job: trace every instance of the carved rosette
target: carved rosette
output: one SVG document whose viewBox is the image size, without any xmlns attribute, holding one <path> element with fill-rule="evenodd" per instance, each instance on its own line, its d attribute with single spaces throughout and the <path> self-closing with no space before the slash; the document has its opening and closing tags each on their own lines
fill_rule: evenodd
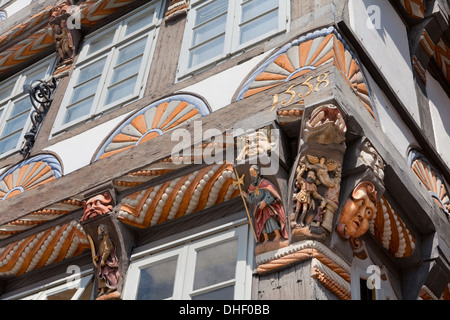
<svg viewBox="0 0 450 320">
<path fill-rule="evenodd" d="M 118 220 L 116 211 L 114 209 L 114 199 L 111 191 L 105 191 L 97 194 L 95 193 L 88 196 L 87 200 L 83 201 L 84 213 L 80 221 L 85 232 L 90 244 L 92 260 L 96 276 L 96 300 L 116 300 L 121 299 L 121 295 L 123 284 L 128 266 L 133 239 L 129 232 Z"/>
<path fill-rule="evenodd" d="M 305 110 L 305 116 L 302 129 L 299 154 L 291 175 L 291 195 L 292 206 L 290 214 L 291 241 L 296 242 L 307 239 L 312 239 L 322 241 L 332 232 L 334 215 L 338 209 L 343 159 L 346 148 L 345 143 L 345 136 L 347 129 L 344 119 L 339 109 L 334 105 L 329 104 Z"/>
</svg>

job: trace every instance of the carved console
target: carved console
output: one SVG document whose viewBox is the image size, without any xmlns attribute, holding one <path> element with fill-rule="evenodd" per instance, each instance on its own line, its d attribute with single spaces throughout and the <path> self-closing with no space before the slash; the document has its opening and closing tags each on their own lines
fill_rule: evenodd
<svg viewBox="0 0 450 320">
<path fill-rule="evenodd" d="M 290 186 L 290 211 L 291 241 L 296 242 L 308 239 L 323 241 L 333 230 L 333 218 L 338 208 L 343 159 L 346 148 L 345 141 L 345 136 L 347 129 L 344 119 L 339 109 L 335 105 L 330 104 L 317 107 L 307 108 L 304 117 L 297 159 L 291 173 Z"/>
<path fill-rule="evenodd" d="M 121 299 L 122 288 L 128 267 L 131 250 L 134 241 L 133 237 L 127 229 L 119 221 L 114 207 L 115 201 L 114 196 L 114 189 L 108 187 L 107 189 L 95 191 L 86 195 L 86 200 L 83 201 L 84 213 L 80 221 L 89 241 L 95 274 L 96 300 L 116 300 Z"/>
<path fill-rule="evenodd" d="M 377 205 L 384 193 L 385 189 L 383 182 L 385 165 L 383 160 L 367 138 L 363 137 L 352 144 L 348 151 L 344 167 L 344 171 L 346 175 L 343 185 L 345 200 L 336 223 L 336 232 L 340 238 L 350 243 L 354 255 L 365 258 L 365 254 L 363 244 L 360 238 L 368 232 L 369 228 L 369 222 L 375 218 Z"/>
</svg>

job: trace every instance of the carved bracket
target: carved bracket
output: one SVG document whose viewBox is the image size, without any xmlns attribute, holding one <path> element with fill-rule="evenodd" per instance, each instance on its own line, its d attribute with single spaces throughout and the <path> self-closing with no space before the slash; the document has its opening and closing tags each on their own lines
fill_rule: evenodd
<svg viewBox="0 0 450 320">
<path fill-rule="evenodd" d="M 134 238 L 128 229 L 118 221 L 117 214 L 113 207 L 113 196 L 107 191 L 104 192 L 90 196 L 87 200 L 83 202 L 84 210 L 84 214 L 80 222 L 88 238 L 91 247 L 92 261 L 96 271 L 96 278 L 97 300 L 120 300 L 124 281 L 128 267 L 131 249 L 134 244 Z"/>
<path fill-rule="evenodd" d="M 296 242 L 309 239 L 324 241 L 327 235 L 331 233 L 334 215 L 338 207 L 343 157 L 346 149 L 345 142 L 346 126 L 343 115 L 335 105 L 328 104 L 323 106 L 308 108 L 305 111 L 299 147 L 299 154 L 291 174 L 290 184 L 291 188 L 290 192 L 291 196 L 289 200 L 291 204 L 290 211 L 291 241 Z"/>
</svg>

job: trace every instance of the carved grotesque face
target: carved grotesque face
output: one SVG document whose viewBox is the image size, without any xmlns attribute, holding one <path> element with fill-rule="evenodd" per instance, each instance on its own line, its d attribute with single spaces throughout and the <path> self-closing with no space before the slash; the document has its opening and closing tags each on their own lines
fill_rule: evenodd
<svg viewBox="0 0 450 320">
<path fill-rule="evenodd" d="M 352 238 L 357 239 L 366 233 L 369 228 L 369 221 L 373 219 L 375 214 L 377 199 L 375 188 L 370 182 L 363 182 L 354 189 L 351 199 L 347 200 L 342 210 L 337 229 L 338 234 L 342 237 L 346 239 Z"/>
<path fill-rule="evenodd" d="M 272 145 L 264 131 L 260 131 L 246 135 L 244 138 L 241 138 L 242 148 L 241 152 L 237 158 L 237 160 L 241 160 L 247 157 L 248 158 L 266 153 L 266 152 L 271 151 Z"/>
<path fill-rule="evenodd" d="M 85 216 L 89 216 L 91 217 L 104 214 L 112 210 L 114 208 L 110 205 L 111 201 L 112 200 L 108 198 L 110 197 L 105 197 L 105 195 L 97 195 L 84 203 L 84 210 Z"/>
</svg>

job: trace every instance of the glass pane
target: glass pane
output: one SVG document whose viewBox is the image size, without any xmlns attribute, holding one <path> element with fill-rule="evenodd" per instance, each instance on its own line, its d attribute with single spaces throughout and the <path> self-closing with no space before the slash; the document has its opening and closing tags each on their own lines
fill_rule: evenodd
<svg viewBox="0 0 450 320">
<path fill-rule="evenodd" d="M 2 137 L 6 136 L 18 130 L 22 130 L 28 118 L 28 113 L 26 113 L 13 119 L 7 121 L 5 128 L 2 134 Z"/>
<path fill-rule="evenodd" d="M 14 82 L 9 85 L 4 87 L 3 88 L 3 84 L 1 89 L 0 87 L 0 101 L 12 95 L 12 93 L 14 86 L 15 82 Z"/>
<path fill-rule="evenodd" d="M 139 57 L 128 62 L 115 69 L 113 75 L 111 82 L 111 84 L 113 84 L 123 80 L 131 76 L 139 73 L 142 60 L 142 56 Z"/>
<path fill-rule="evenodd" d="M 132 94 L 134 91 L 137 79 L 137 75 L 121 83 L 115 85 L 108 90 L 107 98 L 106 100 L 106 104 L 109 104 L 120 99 Z"/>
<path fill-rule="evenodd" d="M 46 300 L 71 300 L 71 299 L 74 295 L 76 293 L 77 289 L 71 289 L 51 295 L 46 296 Z"/>
<path fill-rule="evenodd" d="M 75 88 L 71 99 L 71 103 L 81 100 L 89 96 L 94 94 L 97 90 L 100 78 L 101 77 L 97 77 L 97 78 L 87 82 L 80 86 Z"/>
<path fill-rule="evenodd" d="M 219 289 L 204 293 L 195 296 L 191 296 L 192 300 L 233 300 L 234 296 L 234 286 L 230 286 L 222 288 Z"/>
<path fill-rule="evenodd" d="M 102 35 L 97 39 L 91 42 L 89 47 L 88 54 L 91 54 L 102 49 L 106 47 L 112 43 L 115 32 L 115 29 L 112 31 Z"/>
<path fill-rule="evenodd" d="M 147 42 L 147 37 L 137 41 L 130 45 L 124 48 L 120 49 L 119 55 L 117 60 L 116 65 L 118 65 L 135 57 L 143 53 L 145 48 L 146 40 Z"/>
<path fill-rule="evenodd" d="M 93 63 L 88 66 L 81 68 L 79 76 L 77 83 L 78 84 L 82 83 L 88 80 L 98 76 L 102 74 L 106 58 L 104 58 L 100 60 Z"/>
<path fill-rule="evenodd" d="M 191 51 L 190 54 L 189 67 L 191 67 L 199 64 L 222 54 L 224 49 L 224 44 L 225 36 L 221 36 Z"/>
<path fill-rule="evenodd" d="M 137 296 L 137 300 L 160 300 L 169 298 L 173 296 L 175 277 L 178 256 L 176 256 L 169 259 L 155 263 L 146 268 L 141 270 Z"/>
<path fill-rule="evenodd" d="M 238 241 L 236 239 L 197 251 L 197 255 L 194 278 L 194 290 L 195 290 L 216 284 L 224 281 L 233 279 L 235 276 L 235 272 L 237 260 L 237 251 Z"/>
<path fill-rule="evenodd" d="M 90 111 L 94 98 L 95 97 L 91 97 L 91 98 L 85 100 L 79 103 L 72 106 L 67 110 L 63 124 L 68 123 L 74 120 L 90 113 Z"/>
<path fill-rule="evenodd" d="M 278 0 L 252 0 L 242 5 L 242 15 L 241 22 L 244 22 L 249 20 L 253 18 L 278 6 Z"/>
<path fill-rule="evenodd" d="M 150 26 L 153 21 L 154 17 L 154 11 L 152 11 L 132 21 L 131 21 L 127 24 L 126 33 L 125 35 L 128 35 L 147 26 Z"/>
<path fill-rule="evenodd" d="M 220 34 L 225 32 L 226 26 L 226 22 L 227 16 L 223 15 L 209 22 L 195 30 L 194 29 L 193 35 L 192 46 L 195 46 L 208 40 Z"/>
<path fill-rule="evenodd" d="M 21 136 L 21 131 L 4 139 L 0 140 L 0 154 L 11 150 L 16 148 L 16 147 Z"/>
<path fill-rule="evenodd" d="M 278 9 L 258 18 L 252 21 L 245 25 L 241 29 L 240 40 L 240 44 L 242 44 L 257 38 L 258 37 L 275 30 L 277 30 L 278 26 Z"/>
<path fill-rule="evenodd" d="M 16 102 L 15 103 L 13 108 L 9 117 L 11 118 L 26 111 L 28 111 L 31 109 L 32 105 L 29 97 L 27 95 L 27 97 L 23 99 Z"/>
<path fill-rule="evenodd" d="M 211 19 L 227 11 L 228 7 L 228 0 L 216 0 L 202 7 L 197 10 L 196 15 L 195 26 L 197 26 L 202 23 Z"/>
<path fill-rule="evenodd" d="M 27 75 L 26 78 L 25 84 L 27 84 L 31 85 L 33 81 L 40 80 L 44 80 L 44 78 L 46 74 L 47 68 L 47 64 L 46 66 L 42 68 Z"/>
<path fill-rule="evenodd" d="M 79 298 L 78 300 L 91 300 L 91 296 L 93 288 L 93 284 L 94 282 L 92 279 L 89 284 L 85 289 L 82 294 Z"/>
</svg>

